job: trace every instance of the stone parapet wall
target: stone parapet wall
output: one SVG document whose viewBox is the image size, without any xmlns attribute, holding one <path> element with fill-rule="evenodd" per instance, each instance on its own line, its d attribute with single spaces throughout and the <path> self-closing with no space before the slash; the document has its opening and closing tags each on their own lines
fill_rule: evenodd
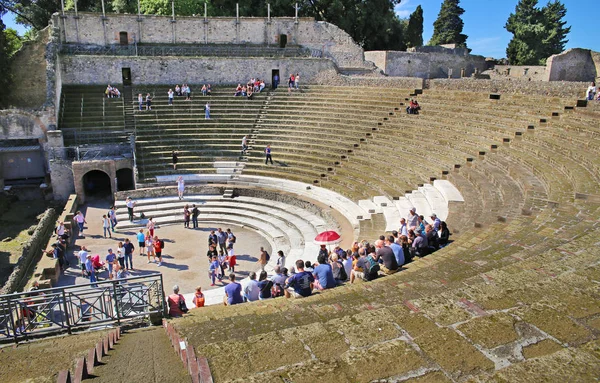
<svg viewBox="0 0 600 383">
<path fill-rule="evenodd" d="M 513 79 L 529 81 L 547 81 L 548 75 L 547 75 L 545 66 L 528 66 L 506 65 L 495 65 L 494 69 L 486 70 L 483 74 L 489 76 L 489 79 L 496 80 L 504 80 Z"/>
<path fill-rule="evenodd" d="M 286 35 L 288 45 L 298 45 L 323 51 L 324 57 L 330 58 L 340 67 L 365 67 L 363 49 L 354 42 L 350 36 L 338 27 L 329 23 L 316 21 L 312 18 L 302 18 L 296 19 L 289 17 L 267 19 L 263 18 L 243 17 L 239 19 L 228 17 L 212 17 L 205 20 L 201 17 L 183 17 L 177 16 L 175 21 L 169 16 L 134 15 L 116 14 L 109 14 L 104 19 L 100 13 L 79 13 L 77 19 L 73 13 L 67 13 L 64 18 L 57 14 L 53 16 L 54 24 L 61 28 L 61 42 L 66 43 L 103 45 L 120 44 L 120 32 L 126 32 L 129 44 L 137 43 L 160 44 L 245 44 L 277 46 L 281 35 Z"/>
<path fill-rule="evenodd" d="M 224 84 L 236 84 L 256 77 L 264 79 L 271 84 L 272 70 L 278 70 L 282 83 L 290 73 L 300 73 L 303 82 L 313 82 L 315 77 L 322 71 L 334 69 L 334 65 L 330 60 L 309 58 L 233 58 L 211 57 L 124 57 L 102 56 L 64 56 L 61 60 L 63 85 L 84 84 L 99 84 L 118 83 L 122 82 L 121 68 L 126 67 L 131 69 L 132 81 L 134 85 L 141 84 L 174 84 L 183 83 L 197 84 L 201 83 Z"/>
<path fill-rule="evenodd" d="M 586 81 L 590 82 L 595 80 L 600 74 L 596 71 L 600 64 L 600 57 L 598 57 L 598 52 L 594 52 L 588 49 L 574 48 L 548 58 L 547 63 L 547 81 Z"/>
<path fill-rule="evenodd" d="M 4 286 L 0 290 L 0 294 L 9 294 L 17 291 L 23 288 L 26 276 L 32 265 L 42 257 L 41 252 L 52 235 L 55 225 L 57 214 L 53 208 L 48 208 L 43 214 L 33 234 L 27 242 L 22 250 L 22 254 L 19 258 L 12 272 Z"/>
<path fill-rule="evenodd" d="M 54 114 L 42 111 L 32 112 L 16 109 L 8 109 L 6 110 L 0 110 L 0 139 L 39 139 L 45 142 L 45 134 L 48 129 L 48 126 L 54 124 Z"/>
<path fill-rule="evenodd" d="M 369 87 L 395 88 L 400 89 L 423 89 L 423 79 L 412 77 L 394 77 L 378 76 L 374 75 L 370 76 L 348 76 L 339 74 L 334 70 L 324 71 L 314 78 L 312 83 L 321 85 L 360 87 L 360 86 Z"/>
<path fill-rule="evenodd" d="M 430 88 L 433 89 L 480 92 L 497 93 L 520 94 L 542 96 L 569 98 L 583 98 L 588 84 L 583 82 L 544 82 L 513 80 L 487 80 L 465 79 L 460 80 L 446 79 L 435 79 L 430 81 Z"/>
</svg>

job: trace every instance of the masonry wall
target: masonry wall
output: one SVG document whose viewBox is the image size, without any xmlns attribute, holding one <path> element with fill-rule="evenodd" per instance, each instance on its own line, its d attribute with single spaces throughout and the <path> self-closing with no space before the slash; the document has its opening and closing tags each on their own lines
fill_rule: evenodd
<svg viewBox="0 0 600 383">
<path fill-rule="evenodd" d="M 48 124 L 52 123 L 53 119 L 53 115 L 50 115 L 44 112 L 31 112 L 15 109 L 10 109 L 6 110 L 0 110 L 0 139 L 25 139 L 32 138 L 44 140 Z"/>
<path fill-rule="evenodd" d="M 557 97 L 575 99 L 584 97 L 586 88 L 590 84 L 583 82 L 556 82 L 534 81 L 510 80 L 492 80 L 470 79 L 454 80 L 456 79 L 435 79 L 430 82 L 430 89 L 442 89 L 449 90 L 494 93 L 523 94 L 529 95 Z"/>
<path fill-rule="evenodd" d="M 484 71 L 487 65 L 483 56 L 466 55 L 462 55 L 442 53 L 423 53 L 415 52 L 385 51 L 385 60 L 382 60 L 382 51 L 370 51 L 365 53 L 365 59 L 374 62 L 378 62 L 377 66 L 390 76 L 409 77 L 417 77 L 425 79 L 432 78 L 449 78 L 449 69 L 453 78 L 460 78 L 461 74 L 461 69 L 465 68 L 465 76 L 470 76 L 474 73 L 476 69 L 480 72 Z M 381 66 L 383 62 L 384 67 Z"/>
<path fill-rule="evenodd" d="M 362 48 L 355 43 L 349 35 L 335 25 L 316 21 L 312 18 L 299 18 L 297 22 L 294 18 L 271 18 L 270 22 L 265 18 L 240 18 L 237 24 L 235 18 L 222 17 L 205 19 L 198 17 L 179 17 L 173 22 L 171 17 L 143 15 L 138 19 L 138 15 L 108 14 L 106 19 L 102 19 L 101 14 L 91 13 L 79 13 L 77 19 L 73 13 L 67 13 L 64 18 L 55 14 L 53 18 L 55 25 L 59 25 L 61 30 L 61 41 L 65 43 L 103 45 L 120 44 L 119 32 L 127 32 L 130 44 L 136 43 L 169 44 L 253 44 L 277 46 L 281 34 L 287 35 L 288 44 L 299 45 L 309 48 L 322 50 L 325 57 L 332 58 L 339 67 L 361 67 L 365 66 Z"/>
<path fill-rule="evenodd" d="M 587 82 L 594 81 L 598 75 L 597 67 L 600 63 L 595 63 L 592 55 L 592 51 L 585 49 L 576 48 L 570 49 L 560 54 L 551 56 L 547 61 L 547 69 L 548 81 L 585 81 Z"/>
<path fill-rule="evenodd" d="M 485 74 L 489 75 L 491 79 L 500 79 L 502 80 L 513 79 L 531 81 L 547 81 L 548 76 L 546 70 L 548 69 L 544 66 L 528 66 L 506 65 L 497 65 L 492 69 L 486 71 Z"/>
<path fill-rule="evenodd" d="M 254 77 L 262 78 L 270 80 L 273 69 L 279 69 L 281 78 L 285 79 L 289 73 L 300 72 L 303 82 L 310 82 L 319 72 L 335 68 L 331 60 L 306 58 L 275 59 L 267 58 L 250 58 L 194 57 L 124 57 L 102 56 L 64 56 L 61 60 L 62 80 L 64 85 L 79 84 L 96 84 L 119 83 L 123 80 L 121 69 L 125 67 L 131 68 L 132 80 L 133 84 L 174 84 L 184 82 L 194 84 L 207 82 L 217 84 L 236 84 Z"/>
<path fill-rule="evenodd" d="M 124 159 L 83 161 L 76 161 L 72 162 L 72 169 L 74 185 L 78 200 L 82 203 L 85 203 L 86 198 L 84 190 L 83 179 L 84 175 L 89 172 L 95 170 L 101 171 L 107 174 L 110 180 L 110 188 L 113 195 L 116 191 L 116 172 L 119 170 L 124 168 L 133 169 L 133 161 L 130 159 Z"/>
</svg>

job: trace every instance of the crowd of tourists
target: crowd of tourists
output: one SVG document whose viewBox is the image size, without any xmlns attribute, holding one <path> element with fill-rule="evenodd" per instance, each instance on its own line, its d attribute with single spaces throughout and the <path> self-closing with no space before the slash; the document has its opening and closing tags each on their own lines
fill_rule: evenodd
<svg viewBox="0 0 600 383">
<path fill-rule="evenodd" d="M 252 78 L 243 86 L 240 82 L 237 86 L 234 93 L 234 96 L 238 96 L 247 97 L 248 99 L 252 99 L 254 93 L 259 93 L 263 91 L 265 87 L 265 83 L 263 80 L 256 78 Z"/>
<path fill-rule="evenodd" d="M 427 221 L 423 215 L 418 215 L 415 208 L 411 208 L 406 218 L 401 218 L 399 228 L 388 235 L 381 235 L 373 244 L 366 241 L 354 242 L 351 248 L 344 250 L 337 244 L 330 252 L 326 245 L 321 245 L 316 262 L 298 260 L 288 269 L 285 262 L 285 256 L 282 251 L 278 251 L 273 270 L 274 274 L 269 276 L 265 268 L 270 259 L 268 252 L 262 247 L 257 262 L 261 268 L 257 272 L 251 271 L 248 277 L 240 281 L 235 273 L 236 259 L 234 248 L 236 238 L 230 229 L 213 231 L 209 234 L 207 255 L 208 271 L 212 287 L 218 282 L 224 285 L 224 305 L 232 305 L 284 296 L 298 298 L 308 297 L 315 292 L 333 288 L 348 283 L 354 283 L 358 280 L 369 281 L 400 272 L 403 265 L 410 263 L 416 257 L 424 257 L 449 244 L 450 232 L 447 225 L 433 213 Z M 171 316 L 179 316 L 186 312 L 180 309 L 185 306 L 185 298 L 179 292 L 179 287 L 174 285 L 174 292 L 168 299 Z M 202 293 L 198 287 L 196 293 Z M 203 294 L 201 301 L 204 306 Z"/>
<path fill-rule="evenodd" d="M 105 96 L 108 98 L 120 98 L 121 94 L 119 90 L 115 87 L 112 87 L 109 83 L 105 91 Z"/>
</svg>

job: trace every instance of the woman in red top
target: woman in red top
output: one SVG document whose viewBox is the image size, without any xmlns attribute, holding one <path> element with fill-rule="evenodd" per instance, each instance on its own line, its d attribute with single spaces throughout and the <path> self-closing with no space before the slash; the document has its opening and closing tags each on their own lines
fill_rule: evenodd
<svg viewBox="0 0 600 383">
<path fill-rule="evenodd" d="M 179 293 L 179 286 L 175 285 L 173 288 L 173 294 L 169 295 L 167 301 L 169 309 L 169 315 L 172 317 L 181 317 L 187 311 L 187 307 L 183 312 L 180 307 L 182 301 L 185 306 L 185 299 L 183 295 Z"/>
<path fill-rule="evenodd" d="M 153 244 L 155 253 L 155 255 L 158 259 L 158 263 L 157 266 L 161 266 L 162 264 L 162 240 L 159 240 L 158 236 L 154 236 L 154 240 Z"/>
<path fill-rule="evenodd" d="M 229 267 L 229 269 L 228 269 L 231 273 L 235 272 L 236 261 L 236 257 L 234 253 L 233 244 L 231 243 L 227 246 L 228 254 L 226 258 L 226 261 Z"/>
</svg>

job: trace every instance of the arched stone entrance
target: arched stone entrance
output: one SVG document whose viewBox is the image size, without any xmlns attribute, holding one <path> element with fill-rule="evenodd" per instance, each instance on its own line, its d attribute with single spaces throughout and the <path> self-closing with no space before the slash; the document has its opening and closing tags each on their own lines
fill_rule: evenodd
<svg viewBox="0 0 600 383">
<path fill-rule="evenodd" d="M 132 190 L 135 188 L 133 170 L 130 168 L 123 168 L 116 171 L 117 191 L 121 191 Z"/>
<path fill-rule="evenodd" d="M 98 170 L 91 170 L 84 175 L 82 180 L 83 182 L 83 188 L 85 195 L 86 199 L 92 197 L 96 197 L 103 198 L 111 196 L 112 193 L 111 182 L 110 178 L 108 174 L 102 171 Z"/>
</svg>

